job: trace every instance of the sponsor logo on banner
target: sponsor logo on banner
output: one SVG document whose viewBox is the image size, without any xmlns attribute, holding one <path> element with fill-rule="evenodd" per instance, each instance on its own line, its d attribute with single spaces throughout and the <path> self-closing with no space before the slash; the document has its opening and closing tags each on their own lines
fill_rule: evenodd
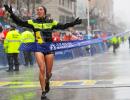
<svg viewBox="0 0 130 100">
<path fill-rule="evenodd" d="M 61 50 L 67 48 L 71 48 L 75 46 L 70 42 L 63 42 L 61 43 L 54 43 L 50 44 L 50 50 Z"/>
<path fill-rule="evenodd" d="M 53 50 L 51 51 L 56 50 L 56 46 L 53 44 L 50 45 L 50 50 Z"/>
</svg>

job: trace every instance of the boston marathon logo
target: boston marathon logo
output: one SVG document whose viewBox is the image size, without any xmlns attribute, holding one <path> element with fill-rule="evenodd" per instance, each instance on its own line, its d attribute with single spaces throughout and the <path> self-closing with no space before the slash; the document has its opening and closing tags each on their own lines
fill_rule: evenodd
<svg viewBox="0 0 130 100">
<path fill-rule="evenodd" d="M 49 47 L 51 51 L 59 50 L 68 49 L 74 47 L 74 45 L 70 42 L 64 42 L 62 43 L 54 43 L 50 44 L 50 47 Z"/>
</svg>

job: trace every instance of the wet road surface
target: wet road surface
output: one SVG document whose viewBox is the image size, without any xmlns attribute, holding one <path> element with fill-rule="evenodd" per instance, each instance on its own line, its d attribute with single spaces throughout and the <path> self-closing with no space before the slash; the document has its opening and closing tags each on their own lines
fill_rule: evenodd
<svg viewBox="0 0 130 100">
<path fill-rule="evenodd" d="M 127 43 L 121 45 L 116 54 L 113 54 L 111 49 L 107 52 L 101 54 L 97 54 L 93 56 L 89 57 L 83 57 L 70 60 L 55 61 L 54 64 L 53 72 L 53 76 L 51 80 L 51 90 L 47 96 L 49 100 L 130 100 L 130 94 L 129 96 L 130 90 L 130 51 L 128 47 Z M 34 67 L 28 67 L 28 68 L 21 66 L 20 71 L 20 72 L 7 73 L 5 70 L 0 70 L 0 100 L 40 100 L 41 93 L 40 86 L 38 80 L 38 68 L 36 64 Z"/>
</svg>

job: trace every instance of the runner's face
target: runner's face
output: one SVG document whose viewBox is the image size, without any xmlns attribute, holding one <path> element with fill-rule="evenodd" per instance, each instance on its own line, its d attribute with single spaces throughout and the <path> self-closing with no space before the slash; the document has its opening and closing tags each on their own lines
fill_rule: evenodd
<svg viewBox="0 0 130 100">
<path fill-rule="evenodd" d="M 45 16 L 45 12 L 43 8 L 44 7 L 38 7 L 37 10 L 37 16 L 40 17 L 44 17 Z"/>
</svg>

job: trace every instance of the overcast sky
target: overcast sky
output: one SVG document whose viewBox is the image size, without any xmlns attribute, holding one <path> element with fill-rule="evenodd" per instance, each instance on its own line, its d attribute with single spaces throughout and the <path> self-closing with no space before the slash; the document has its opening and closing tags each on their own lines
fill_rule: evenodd
<svg viewBox="0 0 130 100">
<path fill-rule="evenodd" d="M 129 26 L 130 26 L 130 0 L 114 0 L 114 14 L 116 17 L 117 18 L 118 17 L 119 18 L 118 21 L 119 19 L 124 22 Z"/>
</svg>

